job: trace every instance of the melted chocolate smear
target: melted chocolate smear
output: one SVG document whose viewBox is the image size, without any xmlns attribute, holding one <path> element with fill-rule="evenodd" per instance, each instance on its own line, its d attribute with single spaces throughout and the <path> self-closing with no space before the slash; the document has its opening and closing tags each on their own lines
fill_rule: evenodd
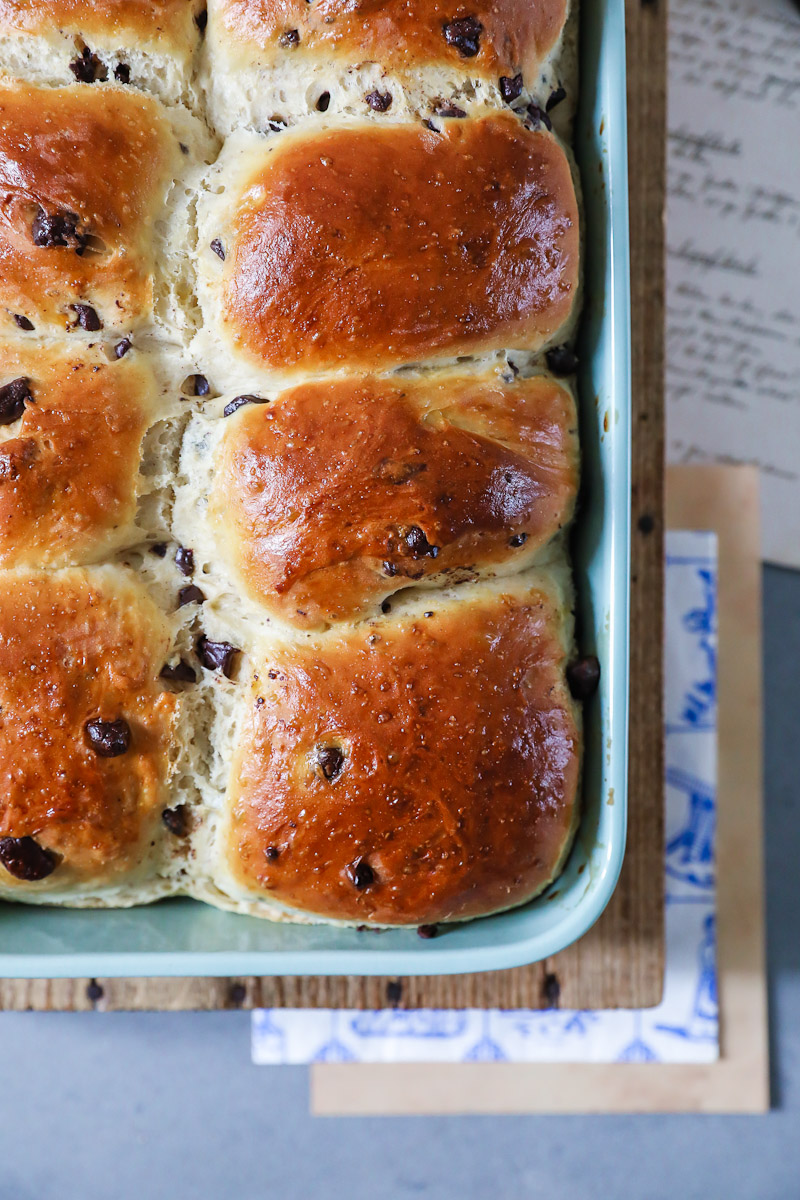
<svg viewBox="0 0 800 1200">
<path fill-rule="evenodd" d="M 599 661 L 596 656 L 585 656 L 569 665 L 566 672 L 567 681 L 572 695 L 576 700 L 583 701 L 589 699 L 596 691 L 599 683 L 601 671 Z"/>
<path fill-rule="evenodd" d="M 321 747 L 317 749 L 316 760 L 324 778 L 330 782 L 335 781 L 341 775 L 345 760 L 342 751 L 337 747 Z"/>
<path fill-rule="evenodd" d="M 266 398 L 255 395 L 246 394 L 237 396 L 226 405 L 223 410 L 223 417 L 229 417 L 240 408 L 249 404 L 268 404 L 270 401 Z"/>
<path fill-rule="evenodd" d="M 474 57 L 480 52 L 480 36 L 483 31 L 483 25 L 473 16 L 468 16 L 444 24 L 443 31 L 447 44 L 455 48 L 462 57 Z"/>
<path fill-rule="evenodd" d="M 29 387 L 29 380 L 24 377 L 19 377 L 0 388 L 0 425 L 8 425 L 16 421 L 23 415 L 26 403 L 33 403 L 33 397 Z"/>
<path fill-rule="evenodd" d="M 363 890 L 371 886 L 375 881 L 375 873 L 372 867 L 363 859 L 359 859 L 347 866 L 347 874 L 354 887 L 358 890 Z"/>
<path fill-rule="evenodd" d="M 0 862 L 11 875 L 23 881 L 32 882 L 44 879 L 52 873 L 58 864 L 58 860 L 53 853 L 43 848 L 31 836 L 0 838 Z"/>
<path fill-rule="evenodd" d="M 162 820 L 167 829 L 176 837 L 183 838 L 187 836 L 189 832 L 189 809 L 187 805 L 179 805 L 174 808 L 168 808 L 162 811 Z"/>
<path fill-rule="evenodd" d="M 199 660 L 205 668 L 214 671 L 219 670 L 227 678 L 231 678 L 234 670 L 236 659 L 240 653 L 239 649 L 226 642 L 214 642 L 208 639 L 204 634 L 197 639 L 196 650 Z"/>
<path fill-rule="evenodd" d="M 87 722 L 84 727 L 90 745 L 98 757 L 109 758 L 121 756 L 129 750 L 131 741 L 131 730 L 127 721 L 123 717 L 112 721 L 105 721 L 98 719 L 94 719 Z"/>
</svg>

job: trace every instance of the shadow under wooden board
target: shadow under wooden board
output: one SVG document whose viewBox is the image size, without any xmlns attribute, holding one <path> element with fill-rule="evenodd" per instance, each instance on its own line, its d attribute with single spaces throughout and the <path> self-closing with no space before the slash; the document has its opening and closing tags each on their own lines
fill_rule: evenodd
<svg viewBox="0 0 800 1200">
<path fill-rule="evenodd" d="M 633 400 L 629 818 L 627 853 L 619 885 L 605 914 L 583 939 L 556 957 L 528 967 L 486 974 L 423 978 L 397 979 L 350 977 L 214 979 L 0 980 L 0 1009 L 206 1010 L 223 1008 L 292 1007 L 378 1008 L 398 1004 L 410 1007 L 540 1008 L 557 1003 L 569 1008 L 650 1007 L 660 1002 L 663 983 L 663 739 L 662 724 L 664 237 L 666 100 L 666 2 L 628 0 L 628 96 L 632 285 Z"/>
</svg>

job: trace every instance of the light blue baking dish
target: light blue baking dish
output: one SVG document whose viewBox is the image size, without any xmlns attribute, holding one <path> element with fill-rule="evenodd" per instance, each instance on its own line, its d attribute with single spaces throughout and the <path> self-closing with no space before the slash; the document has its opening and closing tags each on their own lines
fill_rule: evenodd
<svg viewBox="0 0 800 1200">
<path fill-rule="evenodd" d="M 586 296 L 581 341 L 581 414 L 585 497 L 576 535 L 575 554 L 582 650 L 598 654 L 602 668 L 600 691 L 586 707 L 585 811 L 576 844 L 564 873 L 542 897 L 515 911 L 447 929 L 438 939 L 424 942 L 411 930 L 376 933 L 321 926 L 281 925 L 219 911 L 189 900 L 173 900 L 129 910 L 85 911 L 5 904 L 0 912 L 0 977 L 434 974 L 484 971 L 528 964 L 558 952 L 585 933 L 604 910 L 616 884 L 624 853 L 627 793 L 630 409 L 629 268 L 624 0 L 588 0 L 583 5 L 581 41 L 581 105 L 575 142 L 586 203 Z"/>
</svg>

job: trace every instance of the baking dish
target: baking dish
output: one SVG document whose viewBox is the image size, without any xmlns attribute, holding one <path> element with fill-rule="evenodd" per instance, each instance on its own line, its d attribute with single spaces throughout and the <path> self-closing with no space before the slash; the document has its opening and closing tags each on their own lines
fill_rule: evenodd
<svg viewBox="0 0 800 1200">
<path fill-rule="evenodd" d="M 283 925 L 226 913 L 184 898 L 126 910 L 75 910 L 17 905 L 3 906 L 0 939 L 0 976 L 9 977 L 379 974 L 441 974 L 509 968 L 551 956 L 579 937 L 596 921 L 611 895 L 622 863 L 626 828 L 630 458 L 630 356 L 624 0 L 597 0 L 584 6 L 581 18 L 581 99 L 575 141 L 585 197 L 586 282 L 580 345 L 580 392 L 584 495 L 574 543 L 580 649 L 598 655 L 602 669 L 600 689 L 585 710 L 584 815 L 576 843 L 564 873 L 546 893 L 521 909 L 444 930 L 439 938 L 424 941 L 412 930 L 376 932 L 326 926 Z"/>
</svg>

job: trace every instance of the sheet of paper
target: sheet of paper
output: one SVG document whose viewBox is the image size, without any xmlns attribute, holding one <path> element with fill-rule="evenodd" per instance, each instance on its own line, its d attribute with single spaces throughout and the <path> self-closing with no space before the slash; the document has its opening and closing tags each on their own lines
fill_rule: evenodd
<svg viewBox="0 0 800 1200">
<path fill-rule="evenodd" d="M 800 568 L 800 9 L 789 0 L 670 0 L 670 53 L 667 336 L 667 443 L 670 462 L 754 463 L 759 466 L 762 480 L 763 552 L 765 560 Z"/>
</svg>

